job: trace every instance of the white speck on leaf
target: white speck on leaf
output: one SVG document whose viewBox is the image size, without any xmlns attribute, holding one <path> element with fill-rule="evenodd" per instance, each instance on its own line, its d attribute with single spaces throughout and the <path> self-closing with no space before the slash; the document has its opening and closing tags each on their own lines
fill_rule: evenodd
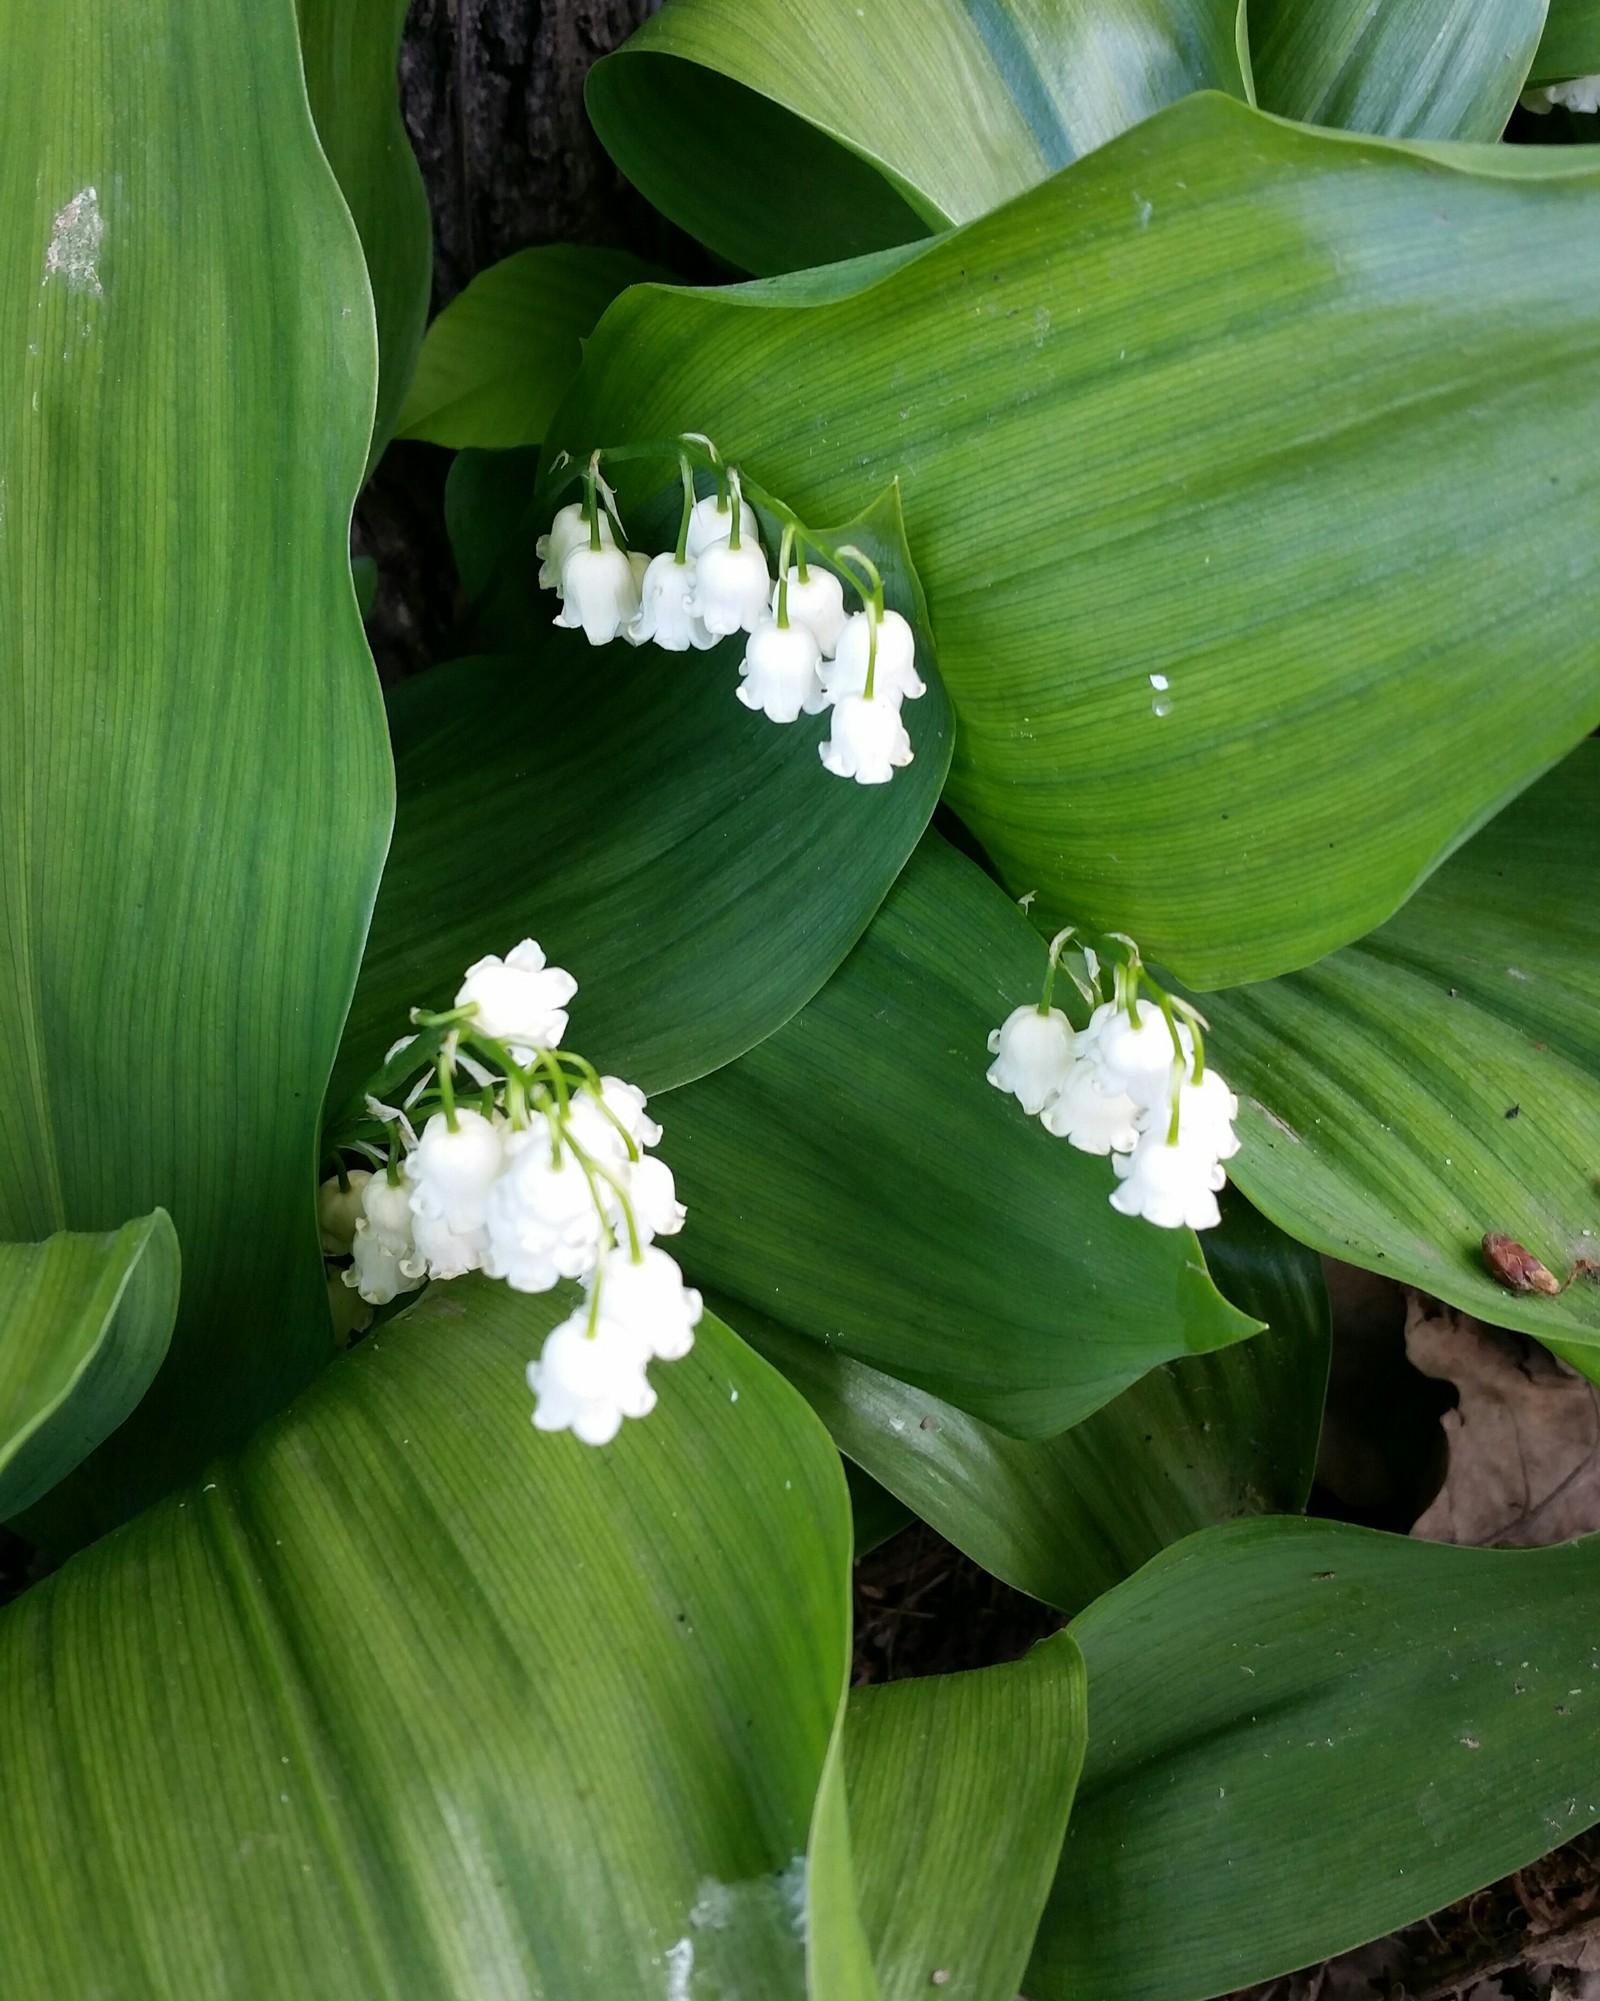
<svg viewBox="0 0 1600 2001">
<path fill-rule="evenodd" d="M 62 278 L 71 292 L 102 296 L 103 289 L 98 272 L 98 260 L 104 235 L 104 220 L 100 211 L 97 190 L 91 185 L 82 189 L 69 200 L 54 217 L 51 238 L 46 250 L 43 283 L 54 277 Z"/>
</svg>

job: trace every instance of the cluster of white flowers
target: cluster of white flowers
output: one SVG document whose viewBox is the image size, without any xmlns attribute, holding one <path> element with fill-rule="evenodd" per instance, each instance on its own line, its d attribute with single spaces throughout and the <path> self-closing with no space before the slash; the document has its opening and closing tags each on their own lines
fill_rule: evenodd
<svg viewBox="0 0 1600 2001">
<path fill-rule="evenodd" d="M 448 1015 L 413 1014 L 423 1031 L 391 1049 L 382 1077 L 390 1082 L 403 1055 L 422 1073 L 398 1106 L 368 1098 L 370 1116 L 391 1136 L 384 1165 L 340 1170 L 318 1192 L 324 1252 L 352 1258 L 343 1280 L 371 1305 L 383 1305 L 431 1280 L 450 1280 L 477 1269 L 523 1292 L 545 1292 L 564 1279 L 583 1281 L 585 1301 L 549 1335 L 527 1378 L 538 1399 L 532 1422 L 542 1430 L 568 1429 L 589 1445 L 608 1443 L 626 1417 L 644 1417 L 655 1405 L 646 1365 L 688 1353 L 702 1301 L 655 1239 L 677 1233 L 686 1217 L 669 1168 L 649 1152 L 662 1137 L 640 1090 L 559 1048 L 576 982 L 526 939 L 503 958 L 486 956 L 469 969 Z M 350 1145 L 377 1163 L 382 1150 L 357 1136 Z M 410 1116 L 437 1101 L 419 1131 Z"/>
<path fill-rule="evenodd" d="M 1216 1196 L 1225 1184 L 1224 1162 L 1240 1149 L 1233 1125 L 1239 1102 L 1216 1070 L 1206 1065 L 1196 1017 L 1180 1022 L 1167 996 L 1160 1004 L 1138 996 L 1138 986 L 1151 984 L 1135 956 L 1118 968 L 1115 997 L 1098 1001 L 1099 962 L 1092 950 L 1084 953 L 1090 980 L 1084 996 L 1097 1001 L 1084 1030 L 1075 1032 L 1065 1012 L 1050 1003 L 1059 955 L 1070 931 L 1053 941 L 1043 999 L 1015 1010 L 989 1037 L 989 1082 L 1012 1096 L 1052 1134 L 1091 1154 L 1110 1155 L 1119 1184 L 1109 1196 L 1114 1209 L 1163 1227 L 1209 1228 L 1221 1221 Z"/>
<path fill-rule="evenodd" d="M 556 625 L 582 631 L 594 646 L 621 638 L 674 651 L 703 650 L 740 631 L 748 635 L 736 693 L 745 706 L 782 725 L 831 710 L 830 735 L 818 748 L 827 771 L 863 784 L 884 784 L 914 757 L 901 706 L 927 692 L 916 670 L 914 634 L 906 619 L 882 603 L 881 579 L 865 553 L 849 547 L 830 552 L 863 601 L 861 611 L 847 611 L 841 577 L 806 555 L 825 546 L 791 519 L 784 527 L 776 582 L 769 570 L 756 511 L 746 501 L 738 472 L 717 462 L 718 491 L 696 499 L 687 459 L 683 461 L 684 509 L 676 547 L 651 557 L 624 549 L 614 495 L 598 475 L 598 454 L 590 461 L 585 499 L 562 507 L 538 544 L 540 584 L 561 599 Z"/>
<path fill-rule="evenodd" d="M 1549 85 L 1531 88 L 1523 92 L 1520 100 L 1524 109 L 1539 115 L 1546 115 L 1557 106 L 1578 113 L 1591 115 L 1600 110 L 1600 76 L 1591 75 Z"/>
</svg>

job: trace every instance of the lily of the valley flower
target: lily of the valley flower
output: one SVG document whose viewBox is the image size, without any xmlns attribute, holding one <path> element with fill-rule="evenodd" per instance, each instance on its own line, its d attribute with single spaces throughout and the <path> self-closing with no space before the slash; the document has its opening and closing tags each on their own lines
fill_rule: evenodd
<svg viewBox="0 0 1600 2001">
<path fill-rule="evenodd" d="M 1110 1195 L 1111 1205 L 1124 1215 L 1142 1218 L 1160 1227 L 1198 1229 L 1217 1226 L 1221 1217 L 1215 1194 L 1225 1185 L 1226 1173 L 1207 1146 L 1169 1142 L 1165 1133 L 1153 1130 L 1143 1133 L 1131 1153 L 1113 1156 L 1113 1168 L 1122 1184 Z"/>
<path fill-rule="evenodd" d="M 696 586 L 697 559 L 690 557 L 679 563 L 674 549 L 653 557 L 646 568 L 640 590 L 640 606 L 627 627 L 625 636 L 634 646 L 651 642 L 668 651 L 706 650 L 716 644 L 716 636 L 710 633 L 693 609 Z"/>
<path fill-rule="evenodd" d="M 548 534 L 539 537 L 536 543 L 536 553 L 540 560 L 538 580 L 541 589 L 554 589 L 559 598 L 563 593 L 562 568 L 568 556 L 576 549 L 589 543 L 590 533 L 582 502 L 574 502 L 558 510 Z M 600 538 L 604 546 L 614 546 L 614 536 L 609 519 L 602 509 L 597 515 Z"/>
<path fill-rule="evenodd" d="M 537 1429 L 548 1432 L 570 1429 L 580 1441 L 593 1447 L 608 1444 L 617 1434 L 625 1418 L 643 1418 L 655 1407 L 656 1395 L 645 1374 L 650 1351 L 628 1330 L 602 1310 L 592 1327 L 589 1306 L 583 1306 L 557 1325 L 546 1338 L 540 1357 L 527 1365 L 527 1381 L 537 1400 L 532 1421 Z"/>
<path fill-rule="evenodd" d="M 996 1060 L 986 1073 L 989 1083 L 1016 1097 L 1029 1116 L 1039 1115 L 1064 1087 L 1075 1065 L 1074 1032 L 1064 1011 L 1053 1007 L 1043 1010 L 1031 1004 L 1015 1009 L 1001 1026 L 990 1033 L 987 1047 Z"/>
<path fill-rule="evenodd" d="M 820 652 L 814 632 L 802 623 L 779 625 L 771 615 L 764 615 L 752 631 L 740 669 L 741 681 L 736 693 L 746 708 L 764 713 L 773 723 L 793 723 L 802 713 L 816 714 L 827 705 L 818 671 Z"/>
<path fill-rule="evenodd" d="M 832 659 L 847 621 L 842 583 L 836 575 L 813 564 L 802 581 L 798 567 L 792 564 L 787 572 L 786 608 L 790 623 L 807 627 L 816 639 L 821 659 Z M 779 609 L 779 584 L 774 584 L 769 608 L 776 617 Z"/>
<path fill-rule="evenodd" d="M 898 702 L 879 696 L 848 695 L 833 706 L 830 736 L 818 748 L 824 767 L 834 775 L 854 779 L 861 784 L 889 783 L 895 770 L 914 761 L 909 736 L 901 720 Z"/>
<path fill-rule="evenodd" d="M 371 1176 L 369 1170 L 353 1169 L 346 1173 L 343 1188 L 337 1175 L 330 1177 L 321 1184 L 318 1193 L 318 1219 L 322 1250 L 325 1256 L 336 1257 L 350 1254 L 356 1225 L 362 1213 L 362 1193 Z"/>
<path fill-rule="evenodd" d="M 524 939 L 505 956 L 487 955 L 470 966 L 454 1000 L 457 1008 L 473 1005 L 477 1009 L 473 1024 L 484 1034 L 507 1044 L 519 1062 L 529 1062 L 536 1051 L 558 1047 L 568 1026 L 567 1004 L 577 991 L 577 982 L 564 968 L 548 966 L 543 951 L 533 939 Z"/>
<path fill-rule="evenodd" d="M 695 560 L 714 544 L 729 541 L 735 514 L 731 495 L 723 497 L 713 494 L 698 500 L 691 511 L 687 530 L 686 554 Z M 739 514 L 741 543 L 748 542 L 759 547 L 759 524 L 754 510 L 740 497 Z"/>
<path fill-rule="evenodd" d="M 696 583 L 691 604 L 709 633 L 721 638 L 739 630 L 753 631 L 766 614 L 771 584 L 766 558 L 758 538 L 743 534 L 738 549 L 725 540 L 711 543 L 697 556 Z"/>
<path fill-rule="evenodd" d="M 553 623 L 568 630 L 581 628 L 592 646 L 605 645 L 616 639 L 640 609 L 639 571 L 628 555 L 611 545 L 593 548 L 587 540 L 568 552 L 561 569 L 562 608 Z"/>
<path fill-rule="evenodd" d="M 889 701 L 898 712 L 903 700 L 920 698 L 927 690 L 915 668 L 915 638 L 909 623 L 896 611 L 888 608 L 877 623 L 877 647 L 872 672 L 874 698 Z M 872 648 L 874 613 L 870 610 L 855 614 L 846 621 L 838 639 L 834 659 L 823 671 L 823 685 L 830 701 L 838 702 L 849 696 L 865 694 Z"/>
</svg>

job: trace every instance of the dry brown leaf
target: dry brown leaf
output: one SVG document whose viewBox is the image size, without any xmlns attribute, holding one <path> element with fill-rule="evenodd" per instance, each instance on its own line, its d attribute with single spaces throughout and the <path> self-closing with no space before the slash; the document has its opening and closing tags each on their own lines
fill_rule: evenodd
<svg viewBox="0 0 1600 2001">
<path fill-rule="evenodd" d="M 1589 1382 L 1528 1337 L 1486 1325 L 1413 1290 L 1407 1295 L 1406 1348 L 1417 1370 L 1456 1385 L 1460 1403 L 1440 1417 L 1448 1441 L 1448 1470 L 1441 1492 L 1412 1528 L 1415 1537 L 1463 1544 L 1527 1547 L 1556 1543 L 1600 1528 L 1600 1396 Z"/>
</svg>

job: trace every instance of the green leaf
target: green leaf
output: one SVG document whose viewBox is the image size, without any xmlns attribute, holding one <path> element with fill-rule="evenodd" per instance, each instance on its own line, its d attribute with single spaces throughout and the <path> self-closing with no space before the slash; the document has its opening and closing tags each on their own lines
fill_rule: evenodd
<svg viewBox="0 0 1600 2001">
<path fill-rule="evenodd" d="M 548 524 L 538 518 L 533 505 L 540 453 L 536 445 L 495 451 L 463 446 L 453 458 L 445 481 L 444 520 L 462 587 L 469 600 L 477 601 L 504 570 L 514 576 L 520 597 L 518 618 L 507 636 L 513 648 L 532 625 L 544 626 L 550 615 L 547 608 L 541 618 L 536 608 L 549 602 L 538 597 L 536 541 Z"/>
<path fill-rule="evenodd" d="M 693 1356 L 658 1371 L 659 1408 L 600 1451 L 531 1430 L 521 1368 L 571 1298 L 526 1299 L 480 1280 L 440 1287 L 356 1349 L 242 1454 L 26 1594 L 0 1617 L 1 1913 L 10 1990 L 165 2001 L 175 1993 L 451 2000 L 465 1994 L 668 1996 L 690 1965 L 696 2001 L 803 1994 L 805 1958 L 795 1920 L 810 1819 L 849 1664 L 849 1514 L 837 1456 L 799 1398 L 712 1320 L 703 1321 Z"/>
<path fill-rule="evenodd" d="M 1547 21 L 1528 77 L 1531 84 L 1544 84 L 1600 73 L 1600 0 L 1549 0 Z"/>
<path fill-rule="evenodd" d="M 855 951 L 801 1014 L 734 1064 L 672 1095 L 662 1109 L 666 1151 L 691 1218 L 681 1241 L 683 1262 L 696 1279 L 847 1355 L 889 1372 L 1021 1437 L 1048 1437 L 1087 1415 L 1145 1372 L 1175 1355 L 1218 1348 L 1255 1328 L 1212 1287 L 1192 1233 L 1159 1231 L 1111 1210 L 1111 1167 L 1058 1141 L 986 1082 L 988 1031 L 1041 989 L 1045 949 L 1024 919 L 976 868 L 932 833 L 923 841 Z"/>
<path fill-rule="evenodd" d="M 983 214 L 1178 98 L 1207 87 L 1248 95 L 1239 0 L 900 0 L 863 9 L 846 0 L 820 0 L 800 11 L 783 0 L 670 0 L 618 51 L 591 70 L 585 93 L 595 129 L 625 174 L 662 211 L 732 262 L 757 273 L 793 270 L 895 245 Z"/>
<path fill-rule="evenodd" d="M 844 1470 L 851 1498 L 855 1556 L 859 1558 L 880 1546 L 915 1519 L 912 1510 L 850 1460 L 845 1459 Z M 736 1317 L 751 1318 L 751 1309 L 736 1309 Z M 759 1348 L 775 1366 L 781 1366 L 764 1346 Z"/>
<path fill-rule="evenodd" d="M 1570 252 L 1600 212 L 1600 166 L 1586 149 L 1518 165 L 1540 149 L 1417 150 L 1284 126 L 1218 96 L 1179 104 L 999 211 L 826 304 L 787 305 L 784 281 L 718 294 L 635 287 L 605 315 L 551 441 L 571 449 L 700 429 L 803 512 L 826 517 L 863 484 L 897 475 L 959 730 L 948 796 L 1016 893 L 1039 892 L 1037 911 L 1133 932 L 1151 957 L 1205 988 L 1291 971 L 1380 923 L 1459 840 L 1600 721 L 1592 638 L 1600 589 L 1594 473 L 1572 441 L 1596 395 L 1592 353 L 1600 269 Z M 1449 743 L 1417 783 L 1416 745 Z"/>
<path fill-rule="evenodd" d="M 306 87 L 322 147 L 336 175 L 358 231 L 367 264 L 377 322 L 381 361 L 368 464 L 375 464 L 396 425 L 422 344 L 432 277 L 432 220 L 427 194 L 400 110 L 397 64 L 409 0 L 297 0 Z"/>
<path fill-rule="evenodd" d="M 1240 1095 L 1242 1150 L 1228 1168 L 1249 1197 L 1296 1237 L 1344 1260 L 1387 1273 L 1491 1321 L 1540 1336 L 1600 1346 L 1600 1287 L 1579 1278 L 1560 1298 L 1510 1293 L 1486 1271 L 1480 1241 L 1487 1230 L 1511 1234 L 1564 1280 L 1578 1258 L 1600 1258 L 1600 921 L 1593 890 L 1600 873 L 1600 742 L 1587 741 L 1462 848 L 1386 926 L 1299 975 L 1206 998 L 1217 1064 Z"/>
<path fill-rule="evenodd" d="M 1544 27 L 1547 0 L 1478 0 L 1468 9 L 1450 0 L 1395 0 L 1375 9 L 1369 0 L 1250 0 L 1251 57 L 1261 107 L 1305 122 L 1400 137 L 1493 141 L 1499 139 L 1525 81 Z"/>
<path fill-rule="evenodd" d="M 582 343 L 606 307 L 628 285 L 664 277 L 660 269 L 624 251 L 569 244 L 524 249 L 480 272 L 429 326 L 396 433 L 450 447 L 509 448 L 536 444 L 579 367 Z"/>
<path fill-rule="evenodd" d="M 907 561 L 897 498 L 891 491 L 860 521 L 831 533 L 865 547 L 884 567 L 887 596 L 914 621 L 928 694 L 904 710 L 916 758 L 887 788 L 862 787 L 828 776 L 817 759 L 826 716 L 779 728 L 735 700 L 742 635 L 708 654 L 668 655 L 652 647 L 591 649 L 580 634 L 539 627 L 531 659 L 462 662 L 406 682 L 390 700 L 400 796 L 395 838 L 341 1055 L 334 1103 L 361 1086 L 419 1004 L 449 1005 L 467 965 L 530 934 L 579 981 L 568 1044 L 654 1092 L 728 1063 L 795 1013 L 826 980 L 860 935 L 931 817 L 948 764 L 951 728 L 916 578 Z"/>
<path fill-rule="evenodd" d="M 883 2001 L 924 2001 L 934 1982 L 957 2001 L 1014 2001 L 1062 1844 L 1087 1737 L 1084 1663 L 1074 1641 L 1064 1632 L 1037 1645 L 1020 1662 L 851 1691 L 843 1744 L 862 1920 L 870 1937 Z"/>
<path fill-rule="evenodd" d="M 348 1000 L 387 832 L 390 784 L 379 693 L 356 611 L 348 552 L 348 521 L 367 443 L 374 374 L 372 321 L 358 245 L 307 115 L 292 7 L 235 0 L 89 0 L 71 9 L 13 9 L 1 78 L 0 339 L 12 360 L 0 409 L 0 933 L 0 1238 L 33 1242 L 63 1229 L 97 1233 L 164 1206 L 183 1244 L 184 1296 L 167 1363 L 144 1403 L 73 1485 L 97 1521 L 125 1513 L 282 1405 L 331 1353 L 311 1180 L 319 1102 Z"/>
<path fill-rule="evenodd" d="M 1024 1987 L 1038 2001 L 1197 2001 L 1325 1958 L 1422 1917 L 1574 1837 L 1600 1817 L 1600 1657 L 1595 1653 L 1593 1603 L 1600 1580 L 1600 1537 L 1533 1553 L 1466 1550 L 1325 1523 L 1262 1521 L 1215 1528 L 1166 1553 L 1082 1615 L 1072 1628 L 1088 1663 L 1092 1735 L 1059 1873 Z"/>
<path fill-rule="evenodd" d="M 37 1244 L 0 1244 L 0 1520 L 15 1515 L 53 1487 L 127 1417 L 147 1388 L 167 1350 L 178 1299 L 181 1257 L 170 1218 L 160 1209 L 105 1235 L 60 1233 Z"/>
<path fill-rule="evenodd" d="M 1247 1514 L 1299 1511 L 1311 1489 L 1329 1361 L 1328 1309 L 1318 1260 L 1236 1200 L 1229 1203 L 1222 1230 L 1206 1236 L 1206 1258 L 1230 1300 L 1269 1323 L 1269 1331 L 1211 1354 L 1185 1357 L 1152 1370 L 1074 1428 L 1047 1440 L 1015 1439 L 950 1404 L 735 1302 L 723 1315 L 806 1396 L 842 1451 L 946 1538 L 1002 1581 L 1071 1612 L 1080 1609 L 1167 1545 L 1212 1523 Z"/>
</svg>

